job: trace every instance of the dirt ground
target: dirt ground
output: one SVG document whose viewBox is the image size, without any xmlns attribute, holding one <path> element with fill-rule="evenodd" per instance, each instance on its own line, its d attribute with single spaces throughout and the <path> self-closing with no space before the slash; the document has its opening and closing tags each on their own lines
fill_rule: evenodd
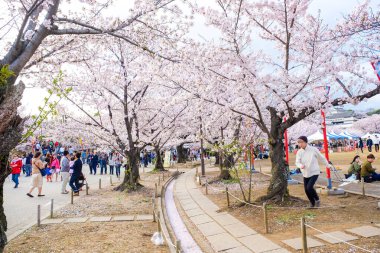
<svg viewBox="0 0 380 253">
<path fill-rule="evenodd" d="M 102 252 L 165 253 L 170 252 L 166 246 L 155 246 L 150 240 L 154 232 L 157 232 L 157 223 L 150 221 L 133 221 L 131 222 L 107 222 L 101 223 L 90 222 L 73 224 L 43 225 L 39 228 L 35 226 L 31 228 L 10 242 L 6 247 L 5 252 L 97 252 Z M 162 173 L 145 173 L 141 175 L 141 184 L 145 186 L 138 191 L 130 193 L 120 192 L 116 192 L 109 188 L 95 191 L 91 191 L 91 195 L 84 195 L 74 200 L 74 205 L 68 205 L 55 213 L 56 218 L 80 217 L 118 215 L 143 214 L 148 214 L 152 213 L 152 197 L 155 188 L 154 184 L 158 182 L 159 175 L 162 183 Z M 169 178 L 167 173 L 164 178 Z"/>
<path fill-rule="evenodd" d="M 380 211 L 377 207 L 379 199 L 368 197 L 362 198 L 361 196 L 349 194 L 344 196 L 330 196 L 320 195 L 322 205 L 323 209 L 306 209 L 308 202 L 303 189 L 303 185 L 289 185 L 289 191 L 294 200 L 281 204 L 281 206 L 272 204 L 268 206 L 268 216 L 270 233 L 265 236 L 291 251 L 293 250 L 280 241 L 295 238 L 301 236 L 300 225 L 300 220 L 303 215 L 306 219 L 306 222 L 312 226 L 324 232 L 343 231 L 347 229 L 364 225 L 380 224 Z M 243 205 L 237 200 L 230 196 L 231 208 L 227 208 L 226 194 L 220 191 L 224 190 L 227 185 L 229 191 L 238 198 L 243 199 L 242 193 L 238 184 L 234 179 L 228 182 L 221 182 L 219 181 L 212 183 L 208 189 L 208 197 L 216 204 L 220 207 L 221 211 L 227 211 L 234 216 L 252 228 L 260 233 L 265 234 L 263 211 L 261 203 L 254 203 L 259 206 Z M 270 177 L 259 173 L 254 173 L 252 179 L 252 201 L 265 194 L 269 183 Z M 376 252 L 380 252 L 380 236 L 375 237 L 364 238 L 350 242 L 353 244 Z M 327 243 L 327 245 L 322 247 L 311 249 L 310 252 L 359 252 L 343 244 L 332 245 Z M 246 196 L 248 199 L 249 172 L 241 176 Z M 218 175 L 218 172 L 210 172 L 206 174 L 209 182 Z M 307 229 L 308 235 L 319 234 L 319 232 Z M 205 194 L 205 186 L 201 189 Z"/>
</svg>

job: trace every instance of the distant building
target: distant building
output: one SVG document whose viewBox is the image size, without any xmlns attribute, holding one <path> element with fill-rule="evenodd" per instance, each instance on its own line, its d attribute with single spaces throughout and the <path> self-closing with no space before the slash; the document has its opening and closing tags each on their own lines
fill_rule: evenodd
<svg viewBox="0 0 380 253">
<path fill-rule="evenodd" d="M 365 117 L 365 115 L 364 114 L 356 113 L 355 111 L 351 110 L 346 110 L 339 106 L 340 107 L 335 107 L 329 110 L 326 117 L 326 125 L 331 126 L 338 126 L 344 128 L 348 128 L 352 126 L 354 122 L 355 122 L 360 119 Z"/>
</svg>

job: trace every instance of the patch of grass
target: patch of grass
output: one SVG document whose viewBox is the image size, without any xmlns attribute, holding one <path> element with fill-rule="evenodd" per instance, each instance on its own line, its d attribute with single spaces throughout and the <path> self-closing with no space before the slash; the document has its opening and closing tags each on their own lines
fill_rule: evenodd
<svg viewBox="0 0 380 253">
<path fill-rule="evenodd" d="M 314 219 L 317 215 L 313 212 L 308 211 L 304 213 L 304 217 L 307 219 Z"/>
</svg>

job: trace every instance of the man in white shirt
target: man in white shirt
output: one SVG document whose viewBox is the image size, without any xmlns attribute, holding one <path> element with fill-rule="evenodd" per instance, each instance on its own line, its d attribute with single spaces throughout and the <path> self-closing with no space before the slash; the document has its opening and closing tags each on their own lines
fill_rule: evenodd
<svg viewBox="0 0 380 253">
<path fill-rule="evenodd" d="M 316 182 L 320 173 L 320 166 L 319 168 L 318 160 L 322 162 L 325 166 L 330 168 L 332 167 L 318 149 L 309 145 L 308 146 L 308 141 L 306 136 L 300 136 L 297 142 L 300 149 L 297 153 L 296 158 L 296 166 L 301 169 L 304 179 L 304 186 L 305 192 L 310 202 L 310 207 L 312 208 L 320 206 L 320 202 L 319 197 L 314 188 Z"/>
<path fill-rule="evenodd" d="M 379 152 L 379 145 L 380 139 L 378 135 L 375 135 L 373 139 L 373 142 L 375 147 L 375 151 L 378 152 Z"/>
</svg>

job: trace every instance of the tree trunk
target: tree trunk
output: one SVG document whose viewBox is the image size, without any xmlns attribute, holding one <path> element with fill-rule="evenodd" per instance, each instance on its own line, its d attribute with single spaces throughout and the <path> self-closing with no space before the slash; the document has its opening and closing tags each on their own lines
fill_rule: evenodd
<svg viewBox="0 0 380 253">
<path fill-rule="evenodd" d="M 11 150 L 15 148 L 22 138 L 22 120 L 17 113 L 17 109 L 20 105 L 20 100 L 21 100 L 24 88 L 24 84 L 20 82 L 18 85 L 14 86 L 14 81 L 13 79 L 8 83 L 11 83 L 3 95 L 0 104 L 0 251 L 2 253 L 7 242 L 7 238 L 5 232 L 7 229 L 7 224 L 6 217 L 3 206 L 3 187 L 5 179 L 11 173 L 8 162 Z"/>
<path fill-rule="evenodd" d="M 234 159 L 233 154 L 231 154 L 229 155 L 224 157 L 223 164 L 219 177 L 219 178 L 224 180 L 228 180 L 232 178 L 230 174 L 230 169 L 233 168 L 233 167 L 235 163 Z"/>
<path fill-rule="evenodd" d="M 275 202 L 283 201 L 289 195 L 287 185 L 287 179 L 286 166 L 284 146 L 283 139 L 284 132 L 285 130 L 281 128 L 282 119 L 278 116 L 274 110 L 270 110 L 271 114 L 271 127 L 270 136 L 268 136 L 269 143 L 270 147 L 270 157 L 272 165 L 271 172 L 272 176 L 270 182 L 270 184 L 268 188 L 267 195 L 262 197 L 261 200 L 271 200 Z"/>
<path fill-rule="evenodd" d="M 177 147 L 177 153 L 178 157 L 177 159 L 177 163 L 186 163 L 187 159 L 187 150 L 183 147 L 184 145 L 184 143 L 182 143 L 178 146 Z"/>
<path fill-rule="evenodd" d="M 128 159 L 128 163 L 125 171 L 125 175 L 123 181 L 120 185 L 115 188 L 115 190 L 121 191 L 128 190 L 136 190 L 142 186 L 139 182 L 139 160 L 140 162 L 139 149 L 137 148 L 133 148 L 128 151 L 126 151 L 126 155 Z"/>
<path fill-rule="evenodd" d="M 162 156 L 161 155 L 160 148 L 155 146 L 154 149 L 155 147 L 156 157 L 156 161 L 154 171 L 163 171 L 165 170 L 163 164 Z"/>
<path fill-rule="evenodd" d="M 215 152 L 215 164 L 213 165 L 219 165 L 219 152 Z"/>
</svg>

